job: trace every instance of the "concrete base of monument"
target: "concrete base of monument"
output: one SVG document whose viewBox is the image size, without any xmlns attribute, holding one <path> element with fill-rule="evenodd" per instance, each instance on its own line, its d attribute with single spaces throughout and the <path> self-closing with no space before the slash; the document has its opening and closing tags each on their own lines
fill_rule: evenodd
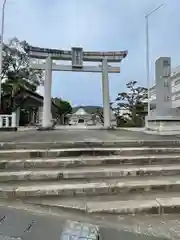
<svg viewBox="0 0 180 240">
<path fill-rule="evenodd" d="M 0 127 L 0 132 L 11 132 L 11 131 L 15 132 L 19 129 L 16 127 L 2 127 L 1 129 Z"/>
<path fill-rule="evenodd" d="M 157 116 L 155 117 L 147 117 L 146 120 L 146 125 L 145 127 L 147 131 L 153 131 L 161 133 L 165 133 L 176 134 L 180 132 L 180 117 L 168 116 Z"/>
<path fill-rule="evenodd" d="M 116 126 L 112 126 L 106 127 L 103 126 L 99 129 L 104 130 L 116 130 L 118 128 Z"/>
<path fill-rule="evenodd" d="M 36 129 L 39 131 L 50 131 L 55 129 L 55 128 L 52 124 L 51 126 L 43 127 L 44 126 L 40 126 Z"/>
</svg>

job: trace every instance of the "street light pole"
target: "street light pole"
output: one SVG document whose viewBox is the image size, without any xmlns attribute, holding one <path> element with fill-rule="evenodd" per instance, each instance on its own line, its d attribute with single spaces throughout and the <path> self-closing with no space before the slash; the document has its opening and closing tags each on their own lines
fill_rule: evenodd
<svg viewBox="0 0 180 240">
<path fill-rule="evenodd" d="M 146 22 L 146 67 L 147 81 L 148 97 L 148 118 L 150 115 L 150 76 L 149 71 L 150 73 L 149 68 L 149 26 L 148 17 L 146 14 L 145 18 Z"/>
<path fill-rule="evenodd" d="M 2 8 L 2 12 L 1 23 L 1 32 L 0 47 L 0 109 L 1 107 L 1 94 L 2 88 L 1 90 L 2 80 L 2 73 L 3 57 L 3 44 L 4 28 L 4 22 L 5 12 L 6 0 L 4 0 Z"/>
<path fill-rule="evenodd" d="M 150 73 L 149 66 L 150 68 L 149 63 L 149 16 L 151 15 L 158 10 L 163 6 L 165 5 L 163 4 L 160 5 L 145 16 L 146 28 L 146 76 L 147 80 L 148 96 L 148 118 L 150 115 Z"/>
</svg>

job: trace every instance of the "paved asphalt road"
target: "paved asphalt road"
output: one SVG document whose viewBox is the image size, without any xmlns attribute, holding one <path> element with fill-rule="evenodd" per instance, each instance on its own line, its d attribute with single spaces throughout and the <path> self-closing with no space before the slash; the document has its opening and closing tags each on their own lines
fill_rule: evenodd
<svg viewBox="0 0 180 240">
<path fill-rule="evenodd" d="M 15 239 L 34 240 L 58 240 L 62 239 L 61 234 L 68 220 L 67 218 L 50 215 L 42 215 L 34 213 L 29 212 L 24 210 L 16 209 L 5 207 L 0 207 L 0 240 L 11 240 Z M 100 235 L 102 240 L 119 240 L 123 239 L 130 240 L 151 240 L 155 239 L 159 240 L 165 238 L 157 238 L 148 236 L 144 236 L 117 230 L 112 228 L 100 227 Z M 87 224 L 82 222 L 80 223 Z"/>
</svg>

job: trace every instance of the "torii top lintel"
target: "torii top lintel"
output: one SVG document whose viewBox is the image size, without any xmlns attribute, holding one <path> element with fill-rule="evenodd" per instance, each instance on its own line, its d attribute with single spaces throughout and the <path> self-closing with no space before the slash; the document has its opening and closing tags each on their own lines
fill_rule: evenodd
<svg viewBox="0 0 180 240">
<path fill-rule="evenodd" d="M 52 49 L 44 48 L 29 46 L 27 50 L 31 58 L 42 59 L 43 59 L 47 58 L 49 54 L 51 55 L 52 59 L 57 60 L 71 60 L 72 58 L 72 53 L 73 49 L 74 49 L 73 47 L 72 50 L 66 50 Z M 115 51 L 101 52 L 83 51 L 83 49 L 81 48 L 76 48 L 81 50 L 83 55 L 83 61 L 90 61 L 95 62 L 102 61 L 105 56 L 109 62 L 119 62 L 128 55 L 128 51 Z"/>
</svg>

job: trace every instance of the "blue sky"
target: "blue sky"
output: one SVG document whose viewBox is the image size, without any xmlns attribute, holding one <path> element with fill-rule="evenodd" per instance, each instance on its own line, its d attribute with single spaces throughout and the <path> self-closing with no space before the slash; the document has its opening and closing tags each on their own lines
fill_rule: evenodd
<svg viewBox="0 0 180 240">
<path fill-rule="evenodd" d="M 154 80 L 154 61 L 160 56 L 172 56 L 172 66 L 180 65 L 180 20 L 179 16 L 180 0 L 79 0 L 7 0 L 5 19 L 5 30 L 4 37 L 5 41 L 10 38 L 15 36 L 21 40 L 26 40 L 32 45 L 51 48 L 69 49 L 73 46 L 81 46 L 86 50 L 98 51 L 123 50 L 127 49 L 129 53 L 127 58 L 122 61 L 120 65 L 121 69 L 121 74 L 111 74 L 109 78 L 110 84 L 110 99 L 114 100 L 118 92 L 126 90 L 126 83 L 131 80 L 137 80 L 140 85 L 146 86 L 145 51 L 145 22 L 144 18 L 145 14 L 149 12 L 160 4 L 165 4 L 160 10 L 152 15 L 149 19 L 150 49 L 151 79 Z M 102 105 L 101 79 L 101 75 L 96 73 L 85 73 L 55 72 L 53 76 L 52 96 L 61 97 L 70 101 L 72 105 Z"/>
</svg>

